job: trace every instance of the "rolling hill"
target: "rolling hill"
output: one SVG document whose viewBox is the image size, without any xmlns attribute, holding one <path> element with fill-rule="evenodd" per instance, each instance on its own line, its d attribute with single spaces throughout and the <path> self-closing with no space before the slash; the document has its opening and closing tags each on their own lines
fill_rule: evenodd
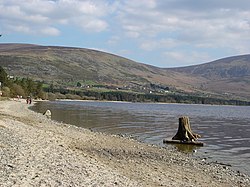
<svg viewBox="0 0 250 187">
<path fill-rule="evenodd" d="M 46 82 L 53 82 L 60 85 L 66 86 L 71 84 L 74 85 L 78 82 L 90 82 L 100 84 L 120 86 L 129 85 L 146 85 L 151 83 L 159 85 L 181 88 L 185 90 L 191 90 L 190 83 L 200 81 L 196 78 L 190 77 L 182 73 L 175 72 L 170 70 L 166 70 L 145 64 L 135 62 L 131 60 L 111 54 L 94 50 L 78 48 L 62 47 L 43 46 L 23 44 L 0 44 L 0 65 L 6 68 L 9 74 L 21 77 L 31 77 L 36 80 L 42 80 Z"/>
<path fill-rule="evenodd" d="M 89 49 L 68 47 L 45 46 L 26 44 L 0 44 L 0 66 L 4 67 L 9 75 L 21 77 L 30 77 L 36 80 L 44 81 L 45 83 L 57 85 L 62 87 L 75 86 L 77 82 L 84 84 L 109 85 L 120 87 L 148 87 L 150 90 L 150 85 L 156 85 L 162 87 L 166 86 L 176 90 L 208 96 L 211 95 L 221 97 L 227 96 L 233 98 L 250 99 L 249 93 L 250 89 L 250 73 L 249 69 L 250 63 L 250 55 L 231 57 L 200 65 L 180 68 L 160 68 L 140 63 L 115 55 L 99 51 Z"/>
<path fill-rule="evenodd" d="M 211 62 L 199 65 L 171 69 L 177 72 L 187 74 L 191 76 L 201 77 L 207 79 L 200 85 L 199 89 L 205 91 L 209 91 L 218 93 L 224 95 L 238 96 L 250 99 L 250 55 L 242 55 L 238 56 L 235 56 L 221 59 Z"/>
</svg>

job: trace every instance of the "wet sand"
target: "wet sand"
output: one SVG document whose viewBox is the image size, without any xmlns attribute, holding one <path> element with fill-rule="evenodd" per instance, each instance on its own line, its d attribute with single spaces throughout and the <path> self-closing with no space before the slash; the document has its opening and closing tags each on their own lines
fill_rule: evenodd
<svg viewBox="0 0 250 187">
<path fill-rule="evenodd" d="M 25 100 L 20 101 L 0 101 L 0 153 L 1 157 L 0 168 L 0 186 L 90 186 L 197 186 L 250 186 L 250 177 L 242 173 L 231 170 L 231 167 L 213 163 L 208 163 L 204 160 L 195 159 L 185 154 L 180 153 L 173 149 L 154 146 L 145 144 L 129 138 L 93 132 L 87 129 L 78 128 L 74 126 L 53 121 L 42 115 L 29 110 Z"/>
</svg>

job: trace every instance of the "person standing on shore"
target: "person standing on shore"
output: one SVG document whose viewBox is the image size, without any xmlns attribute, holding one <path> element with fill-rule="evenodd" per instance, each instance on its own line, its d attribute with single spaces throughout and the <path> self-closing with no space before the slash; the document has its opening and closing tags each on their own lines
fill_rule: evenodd
<svg viewBox="0 0 250 187">
<path fill-rule="evenodd" d="M 27 105 L 28 104 L 31 104 L 32 102 L 31 96 L 28 96 L 26 100 Z"/>
</svg>

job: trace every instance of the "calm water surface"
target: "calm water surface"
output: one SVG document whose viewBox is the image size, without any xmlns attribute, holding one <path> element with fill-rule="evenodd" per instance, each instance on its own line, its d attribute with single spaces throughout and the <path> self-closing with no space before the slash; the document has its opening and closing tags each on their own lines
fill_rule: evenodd
<svg viewBox="0 0 250 187">
<path fill-rule="evenodd" d="M 156 104 L 134 103 L 104 102 L 86 101 L 58 101 L 54 102 L 39 102 L 31 109 L 42 113 L 47 109 L 52 110 L 52 119 L 101 132 L 116 134 L 123 134 L 134 137 L 139 140 L 144 142 L 161 146 L 175 146 L 173 145 L 164 145 L 161 141 L 165 138 L 172 138 L 178 130 L 178 117 L 185 115 L 190 116 L 191 127 L 194 132 L 202 135 L 201 141 L 205 143 L 205 147 L 181 146 L 176 147 L 180 150 L 191 153 L 195 156 L 205 158 L 209 161 L 231 165 L 235 169 L 250 174 L 250 107 L 232 106 L 193 105 L 179 104 Z M 194 148 L 197 152 L 193 153 Z"/>
</svg>

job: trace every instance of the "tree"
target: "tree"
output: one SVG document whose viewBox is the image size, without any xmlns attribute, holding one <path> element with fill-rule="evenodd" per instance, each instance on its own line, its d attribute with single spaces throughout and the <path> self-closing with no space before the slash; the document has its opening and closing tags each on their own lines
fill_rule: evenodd
<svg viewBox="0 0 250 187">
<path fill-rule="evenodd" d="M 6 97 L 10 97 L 10 92 L 11 92 L 9 87 L 4 87 L 2 88 L 3 94 L 3 96 Z"/>
<path fill-rule="evenodd" d="M 21 96 L 26 97 L 26 95 L 24 89 L 23 90 L 22 86 L 18 85 L 19 84 L 14 83 L 11 88 L 11 90 L 12 94 L 10 95 L 14 96 L 18 95 Z"/>
<path fill-rule="evenodd" d="M 43 83 L 42 82 L 38 82 L 36 86 L 36 91 L 35 96 L 36 94 L 38 98 L 46 99 L 45 98 L 43 90 Z"/>
<path fill-rule="evenodd" d="M 51 83 L 48 90 L 49 92 L 54 93 L 54 85 L 55 84 Z"/>
<path fill-rule="evenodd" d="M 81 87 L 82 86 L 80 82 L 77 82 L 77 87 Z"/>
<path fill-rule="evenodd" d="M 2 85 L 1 86 L 3 86 L 3 85 L 6 86 L 8 82 L 8 77 L 6 76 L 8 76 L 4 69 L 2 69 L 4 68 L 0 66 L 0 81 Z"/>
</svg>

